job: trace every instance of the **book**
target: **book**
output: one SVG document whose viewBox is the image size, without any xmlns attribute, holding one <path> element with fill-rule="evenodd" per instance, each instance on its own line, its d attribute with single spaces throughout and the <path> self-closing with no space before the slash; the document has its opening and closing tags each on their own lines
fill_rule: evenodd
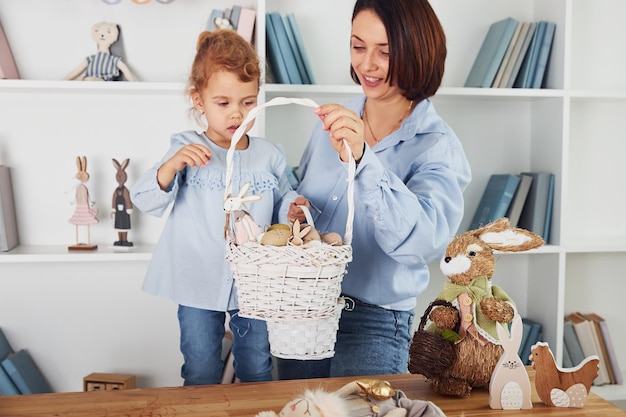
<svg viewBox="0 0 626 417">
<path fill-rule="evenodd" d="M 523 25 L 522 23 L 518 23 L 504 55 L 501 62 L 491 87 L 499 87 L 505 72 L 506 68 L 510 61 L 518 39 Z"/>
<path fill-rule="evenodd" d="M 568 314 L 568 319 L 572 321 L 577 337 L 579 341 L 585 357 L 594 356 L 600 359 L 598 375 L 593 382 L 594 385 L 602 385 L 611 383 L 608 373 L 605 361 L 602 359 L 601 352 L 594 325 L 584 315 L 579 312 Z"/>
<path fill-rule="evenodd" d="M 19 240 L 17 220 L 12 183 L 10 168 L 0 164 L 0 251 L 8 251 L 18 246 Z"/>
<path fill-rule="evenodd" d="M 489 179 L 482 196 L 471 223 L 469 230 L 475 229 L 485 225 L 506 215 L 507 211 L 520 182 L 520 177 L 512 174 L 492 174 Z"/>
<path fill-rule="evenodd" d="M 526 317 L 522 318 L 522 322 L 524 326 L 524 329 L 528 329 L 528 334 L 525 341 L 524 345 L 520 347 L 520 358 L 526 366 L 531 364 L 530 358 L 532 346 L 540 340 L 540 335 L 542 327 L 541 323 L 538 322 Z"/>
<path fill-rule="evenodd" d="M 217 27 L 215 22 L 217 21 L 215 20 L 224 16 L 225 11 L 221 9 L 213 9 L 211 12 L 209 17 L 207 21 L 205 29 L 211 32 L 215 31 Z"/>
<path fill-rule="evenodd" d="M 509 220 L 511 226 L 516 227 L 519 221 L 520 215 L 522 210 L 532 183 L 532 177 L 527 175 L 520 175 L 520 182 L 506 214 L 506 216 Z"/>
<path fill-rule="evenodd" d="M 523 61 L 519 72 L 514 84 L 514 88 L 531 88 L 532 81 L 541 44 L 546 26 L 546 21 L 541 21 L 537 22 L 535 31 L 529 47 Z"/>
<path fill-rule="evenodd" d="M 0 366 L 0 395 L 16 395 L 21 394 L 17 388 L 10 377 L 6 372 L 2 366 Z M 3 331 L 0 328 L 0 361 L 4 360 L 5 358 L 14 353 L 13 349 L 7 339 Z"/>
<path fill-rule="evenodd" d="M 550 243 L 549 242 L 550 236 L 550 231 L 552 214 L 553 202 L 554 198 L 555 178 L 553 174 L 550 178 L 548 189 L 547 203 L 546 210 L 544 228 L 543 233 L 543 237 L 546 244 Z"/>
<path fill-rule="evenodd" d="M 238 5 L 233 5 L 231 9 L 228 17 L 230 22 L 232 26 L 235 31 L 237 30 L 242 7 Z"/>
<path fill-rule="evenodd" d="M 522 327 L 523 329 L 522 334 L 522 338 L 520 342 L 520 344 L 518 348 L 518 355 L 523 362 L 525 360 L 522 356 L 523 351 L 527 342 L 529 333 L 530 333 L 531 327 L 530 323 L 522 321 Z"/>
<path fill-rule="evenodd" d="M 571 359 L 567 346 L 564 345 L 563 348 L 563 356 L 562 367 L 565 368 L 571 368 L 574 366 Z"/>
<path fill-rule="evenodd" d="M 536 22 L 528 22 L 528 29 L 523 40 L 523 42 L 519 51 L 516 56 L 514 64 L 510 74 L 508 74 L 505 83 L 504 87 L 509 88 L 513 87 L 517 77 L 534 35 L 536 28 Z"/>
<path fill-rule="evenodd" d="M 551 22 L 546 22 L 545 30 L 539 50 L 535 69 L 533 75 L 533 79 L 531 84 L 531 88 L 541 88 L 544 80 L 552 46 L 556 27 L 556 24 Z"/>
<path fill-rule="evenodd" d="M 623 384 L 623 375 L 618 360 L 616 352 L 606 320 L 596 313 L 590 313 L 586 316 L 595 323 L 600 332 L 601 337 L 601 341 L 604 345 L 609 373 L 613 375 L 614 384 Z"/>
<path fill-rule="evenodd" d="M 20 79 L 18 72 L 16 64 L 5 32 L 0 21 L 0 79 Z"/>
<path fill-rule="evenodd" d="M 302 84 L 302 80 L 296 63 L 296 60 L 290 45 L 281 15 L 277 12 L 270 12 L 269 15 L 272 22 L 274 33 L 275 33 L 279 51 L 286 68 L 289 81 L 290 84 Z"/>
<path fill-rule="evenodd" d="M 552 180 L 553 174 L 546 172 L 522 172 L 521 175 L 528 175 L 533 177 L 533 179 L 525 203 L 519 218 L 518 227 L 529 230 L 545 239 L 545 232 L 546 214 L 549 206 L 548 201 L 550 194 L 550 184 Z"/>
<path fill-rule="evenodd" d="M 11 354 L 1 362 L 1 365 L 11 378 L 21 394 L 29 394 L 52 393 L 51 388 L 38 368 L 28 351 L 24 349 L 21 349 L 15 353 Z"/>
<path fill-rule="evenodd" d="M 247 8 L 242 8 L 240 11 L 236 29 L 237 33 L 245 39 L 252 44 L 254 39 L 254 31 L 256 19 L 256 10 Z"/>
<path fill-rule="evenodd" d="M 487 88 L 492 86 L 494 80 L 505 53 L 517 27 L 518 23 L 516 19 L 510 17 L 491 24 L 477 55 L 465 83 L 465 87 L 482 87 Z"/>
<path fill-rule="evenodd" d="M 290 84 L 286 66 L 282 58 L 277 38 L 275 32 L 272 20 L 269 14 L 266 14 L 266 29 L 267 51 L 267 57 L 271 67 L 271 71 L 274 77 L 274 81 L 281 84 Z"/>
<path fill-rule="evenodd" d="M 585 355 L 583 351 L 575 331 L 573 322 L 569 319 L 564 320 L 564 328 L 563 332 L 564 344 L 566 346 L 569 353 L 572 364 L 572 366 L 576 366 L 582 362 L 585 358 Z"/>
<path fill-rule="evenodd" d="M 311 84 L 308 78 L 308 75 L 304 65 L 304 62 L 300 53 L 298 47 L 291 25 L 286 15 L 282 15 L 283 25 L 285 28 L 288 40 L 295 59 L 299 74 L 302 80 L 302 84 Z"/>
<path fill-rule="evenodd" d="M 307 78 L 310 84 L 315 84 L 315 79 L 310 61 L 309 60 L 301 33 L 299 29 L 295 15 L 293 13 L 289 13 L 286 15 L 289 23 L 297 45 L 297 48 L 305 67 Z"/>
<path fill-rule="evenodd" d="M 494 87 L 501 88 L 505 88 L 510 78 L 526 38 L 531 22 L 522 22 L 518 24 L 519 33 L 512 42 L 509 48 L 511 50 L 509 58 L 508 58 L 505 66 L 498 71 L 503 73 L 502 74 L 498 82 L 494 81 Z"/>
</svg>

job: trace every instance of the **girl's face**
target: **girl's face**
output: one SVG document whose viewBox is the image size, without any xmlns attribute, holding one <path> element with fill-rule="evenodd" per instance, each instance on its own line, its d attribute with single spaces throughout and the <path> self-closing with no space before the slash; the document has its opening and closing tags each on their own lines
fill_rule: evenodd
<svg viewBox="0 0 626 417">
<path fill-rule="evenodd" d="M 397 86 L 391 86 L 385 80 L 389 70 L 389 47 L 386 29 L 382 21 L 373 11 L 367 9 L 358 13 L 353 20 L 352 24 L 351 45 L 351 64 L 359 79 L 365 95 L 369 98 L 383 98 L 396 95 L 401 93 Z"/>
<path fill-rule="evenodd" d="M 257 105 L 257 98 L 259 86 L 257 81 L 247 82 L 242 82 L 235 73 L 227 71 L 220 71 L 213 74 L 209 79 L 206 88 L 202 91 L 192 93 L 195 108 L 203 113 L 208 125 L 206 135 L 214 142 L 220 146 L 228 148 L 235 131 L 241 124 L 251 109 Z M 244 131 L 248 132 L 254 124 L 253 120 Z"/>
</svg>

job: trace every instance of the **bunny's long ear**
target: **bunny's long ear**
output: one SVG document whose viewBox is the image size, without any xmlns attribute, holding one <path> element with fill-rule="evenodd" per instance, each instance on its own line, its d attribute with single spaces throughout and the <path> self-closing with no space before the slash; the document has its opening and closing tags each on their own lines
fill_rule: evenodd
<svg viewBox="0 0 626 417">
<path fill-rule="evenodd" d="M 525 229 L 510 227 L 508 219 L 501 218 L 473 232 L 477 237 L 488 245 L 493 249 L 505 252 L 521 252 L 540 247 L 544 245 L 544 240 L 538 235 Z"/>
<path fill-rule="evenodd" d="M 77 156 L 76 159 L 77 170 L 80 172 L 81 170 L 82 172 L 82 164 L 80 156 Z"/>
<path fill-rule="evenodd" d="M 87 161 L 86 156 L 82 156 L 81 158 L 82 162 L 82 171 L 87 171 Z"/>
<path fill-rule="evenodd" d="M 120 169 L 121 167 L 120 163 L 114 158 L 113 157 L 112 161 L 115 168 Z"/>
</svg>

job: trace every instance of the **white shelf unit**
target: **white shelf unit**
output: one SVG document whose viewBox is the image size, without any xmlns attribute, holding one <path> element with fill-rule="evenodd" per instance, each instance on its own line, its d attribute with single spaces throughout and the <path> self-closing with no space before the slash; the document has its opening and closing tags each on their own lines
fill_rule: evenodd
<svg viewBox="0 0 626 417">
<path fill-rule="evenodd" d="M 459 135 L 472 165 L 473 180 L 466 193 L 466 217 L 460 229 L 466 230 L 490 174 L 544 169 L 557 175 L 550 245 L 525 254 L 499 255 L 494 284 L 502 286 L 516 302 L 521 313 L 543 323 L 543 335 L 559 360 L 562 356 L 563 316 L 572 311 L 595 312 L 607 318 L 621 365 L 626 367 L 626 335 L 618 331 L 620 296 L 626 285 L 614 275 L 626 268 L 626 224 L 620 214 L 626 200 L 622 185 L 626 175 L 620 168 L 625 148 L 620 121 L 626 113 L 626 58 L 620 52 L 626 31 L 621 22 L 626 14 L 626 3 L 619 0 L 469 0 L 431 0 L 447 32 L 448 55 L 443 86 L 433 100 L 438 110 Z M 265 57 L 264 12 L 277 11 L 296 15 L 317 81 L 316 85 L 262 85 L 260 100 L 281 96 L 308 97 L 321 103 L 342 100 L 361 92 L 349 77 L 349 32 L 353 2 L 272 0 L 219 1 L 189 0 L 139 6 L 127 0 L 114 7 L 97 1 L 61 0 L 0 0 L 0 19 L 12 44 L 23 80 L 0 80 L 0 154 L 13 169 L 21 239 L 27 248 L 0 255 L 0 277 L 7 271 L 34 275 L 52 264 L 91 272 L 95 266 L 108 265 L 118 270 L 145 264 L 151 254 L 138 250 L 132 254 L 97 252 L 91 262 L 81 263 L 81 254 L 63 254 L 63 248 L 72 242 L 74 230 L 67 222 L 70 197 L 64 193 L 71 187 L 76 155 L 87 155 L 96 201 L 106 214 L 115 182 L 110 158 L 130 158 L 129 183 L 163 155 L 170 133 L 195 127 L 187 113 L 188 104 L 182 91 L 197 37 L 211 10 L 236 4 L 257 9 L 256 48 Z M 521 21 L 550 20 L 557 24 L 546 89 L 479 89 L 462 87 L 490 23 L 511 16 Z M 143 82 L 134 83 L 86 83 L 59 81 L 82 57 L 95 49 L 89 37 L 89 26 L 99 20 L 116 21 L 122 25 L 128 63 Z M 285 147 L 290 164 L 296 165 L 316 118 L 306 109 L 295 106 L 269 109 L 258 117 L 255 131 Z M 162 221 L 134 213 L 130 239 L 148 247 L 157 241 Z M 418 298 L 417 318 L 442 287 L 444 279 L 435 263 L 430 288 Z M 180 363 L 177 355 L 147 376 L 156 385 L 176 381 L 167 375 Z M 94 241 L 105 247 L 116 237 L 111 225 L 102 221 L 91 230 Z M 611 399 L 626 399 L 624 386 L 595 387 L 594 391 Z M 19 307 L 17 294 L 6 307 L 0 302 L 0 318 Z M 55 376 L 59 390 L 72 390 L 68 375 Z M 37 350 L 37 335 L 14 335 L 26 342 Z M 53 276 L 60 288 L 70 290 L 64 276 Z M 77 385 L 82 377 L 74 368 L 66 370 Z M 58 353 L 40 350 L 43 359 L 58 358 Z M 47 314 L 52 315 L 57 311 L 52 305 Z M 119 356 L 109 362 L 119 364 Z M 28 13 L 36 7 L 41 13 Z"/>
</svg>

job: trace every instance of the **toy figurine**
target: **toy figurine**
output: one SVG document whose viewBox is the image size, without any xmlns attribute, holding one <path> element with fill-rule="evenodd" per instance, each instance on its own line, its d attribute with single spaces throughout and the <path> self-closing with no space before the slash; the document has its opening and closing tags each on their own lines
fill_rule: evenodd
<svg viewBox="0 0 626 417">
<path fill-rule="evenodd" d="M 76 227 L 76 244 L 68 247 L 69 250 L 93 250 L 97 249 L 97 245 L 92 245 L 90 241 L 90 226 L 98 222 L 97 216 L 98 210 L 94 207 L 95 203 L 90 200 L 89 193 L 86 183 L 90 177 L 87 171 L 87 161 L 85 156 L 80 157 L 76 157 L 77 169 L 76 179 L 80 181 L 76 188 L 75 197 L 75 208 L 74 213 L 68 221 Z M 79 226 L 87 226 L 87 242 L 82 244 L 79 240 Z"/>
<path fill-rule="evenodd" d="M 97 53 L 89 56 L 84 59 L 79 66 L 69 73 L 64 79 L 68 80 L 112 81 L 119 81 L 124 78 L 129 81 L 135 81 L 135 77 L 123 60 L 120 29 L 118 25 L 114 23 L 104 22 L 93 24 L 91 31 L 93 40 L 97 43 L 98 49 Z M 114 45 L 119 44 L 119 52 L 113 52 Z"/>
<path fill-rule="evenodd" d="M 535 378 L 536 391 L 543 402 L 548 406 L 570 408 L 582 408 L 585 403 L 593 381 L 598 375 L 600 361 L 597 355 L 587 356 L 580 364 L 571 368 L 562 368 L 557 366 L 548 344 L 544 342 L 538 342 L 532 346 L 530 358 L 536 373 Z"/>
<path fill-rule="evenodd" d="M 455 358 L 449 367 L 429 376 L 429 380 L 438 393 L 451 396 L 468 397 L 473 387 L 487 387 L 496 365 L 504 351 L 497 334 L 497 323 L 511 324 L 515 311 L 513 300 L 499 287 L 492 284 L 491 280 L 495 271 L 496 259 L 494 255 L 495 250 L 503 252 L 521 252 L 542 246 L 544 242 L 541 237 L 524 229 L 511 227 L 507 218 L 501 218 L 483 227 L 468 231 L 456 237 L 450 242 L 440 263 L 440 268 L 448 279 L 437 298 L 453 304 L 452 306 L 441 306 L 432 310 L 428 316 L 432 323 L 427 330 L 437 334 L 453 331 L 459 333 L 455 343 Z M 412 373 L 422 373 L 421 368 L 428 364 L 429 358 L 423 358 L 418 361 L 412 359 L 414 354 L 410 353 L 411 358 L 409 369 Z M 419 352 L 411 345 L 411 352 Z M 435 360 L 435 355 L 430 359 Z"/>
<path fill-rule="evenodd" d="M 509 334 L 504 325 L 497 323 L 497 333 L 503 348 L 504 352 L 497 364 L 492 374 L 489 386 L 490 402 L 489 404 L 491 409 L 532 409 L 531 392 L 531 383 L 523 362 L 518 353 L 523 335 L 523 323 L 520 315 L 516 313 L 512 321 Z"/>
<path fill-rule="evenodd" d="M 125 186 L 127 179 L 127 174 L 125 170 L 129 163 L 128 157 L 120 164 L 116 159 L 112 159 L 114 167 L 117 169 L 116 178 L 118 185 L 113 193 L 111 217 L 114 218 L 114 226 L 118 233 L 118 240 L 114 242 L 114 246 L 128 247 L 132 247 L 133 243 L 128 241 L 128 232 L 131 228 L 130 214 L 132 213 L 133 205 L 131 201 L 129 191 Z"/>
</svg>

